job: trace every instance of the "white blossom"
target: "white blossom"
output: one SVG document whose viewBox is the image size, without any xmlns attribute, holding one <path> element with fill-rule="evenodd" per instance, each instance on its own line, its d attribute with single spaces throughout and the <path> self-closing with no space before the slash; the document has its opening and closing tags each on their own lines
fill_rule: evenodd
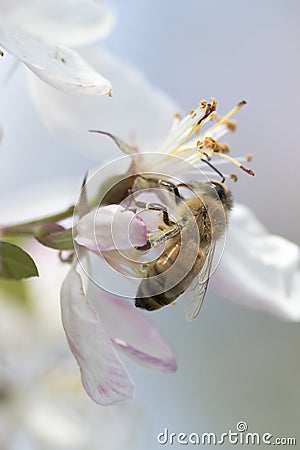
<svg viewBox="0 0 300 450">
<path fill-rule="evenodd" d="M 80 0 L 44 0 L 43 2 L 35 0 L 7 2 L 1 1 L 0 40 L 0 45 L 6 50 L 20 60 L 34 73 L 45 82 L 62 91 L 73 94 L 95 95 L 100 94 L 111 94 L 111 83 L 101 75 L 80 56 L 76 48 L 104 37 L 110 31 L 115 17 L 104 1 Z"/>
<path fill-rule="evenodd" d="M 115 100 L 114 109 L 106 103 L 101 105 L 91 99 L 67 99 L 63 94 L 54 92 L 40 83 L 32 82 L 32 89 L 36 105 L 48 127 L 55 133 L 64 138 L 65 142 L 75 145 L 75 141 L 86 150 L 99 146 L 99 157 L 110 154 L 111 144 L 98 135 L 88 136 L 87 129 L 101 129 L 128 141 L 129 133 L 134 133 L 140 154 L 151 151 L 151 166 L 147 157 L 141 159 L 136 171 L 159 170 L 165 166 L 161 165 L 167 154 L 181 157 L 190 164 L 201 164 L 196 141 L 211 137 L 217 140 L 229 130 L 225 123 L 221 123 L 216 127 L 203 132 L 202 136 L 190 137 L 188 145 L 181 145 L 180 140 L 185 143 L 185 138 L 195 125 L 203 109 L 197 110 L 192 114 L 181 120 L 176 116 L 171 130 L 168 135 L 168 126 L 171 127 L 171 112 L 175 105 L 162 94 L 159 101 L 159 92 L 154 88 L 151 101 L 152 87 L 143 79 L 139 78 L 140 93 L 144 90 L 147 101 L 143 101 L 142 93 L 133 97 L 128 94 L 128 86 L 137 79 L 136 71 L 129 68 L 122 72 L 123 79 L 119 78 L 119 66 L 106 54 L 105 61 L 109 66 L 120 95 Z M 252 232 L 259 222 L 249 210 L 237 205 L 229 219 L 228 237 L 223 258 L 210 281 L 210 287 L 216 290 L 219 295 L 246 306 L 265 310 L 284 319 L 299 320 L 300 291 L 298 287 L 299 270 L 299 246 L 279 237 L 274 238 L 260 225 L 264 231 L 260 233 L 259 239 L 254 239 Z M 104 62 L 104 54 L 95 51 L 89 53 L 93 61 Z M 168 168 L 168 174 L 176 174 L 178 167 L 171 162 Z M 62 122 L 57 121 L 56 110 L 62 111 Z M 261 249 L 254 253 L 254 249 L 247 244 L 252 242 Z M 236 221 L 241 219 L 241 210 L 246 218 L 236 225 Z M 255 178 L 249 178 L 249 183 L 255 183 Z M 280 287 L 274 295 L 274 286 Z M 238 182 L 231 190 L 238 189 Z M 82 128 L 78 123 L 85 124 Z"/>
</svg>

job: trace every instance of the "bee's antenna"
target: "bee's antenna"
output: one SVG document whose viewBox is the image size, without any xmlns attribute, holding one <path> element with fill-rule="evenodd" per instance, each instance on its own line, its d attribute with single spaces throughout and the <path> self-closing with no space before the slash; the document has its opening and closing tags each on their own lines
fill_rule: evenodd
<svg viewBox="0 0 300 450">
<path fill-rule="evenodd" d="M 223 180 L 220 182 L 224 183 L 225 182 L 225 178 L 223 174 L 211 163 L 206 159 L 202 158 L 201 157 L 201 161 L 205 162 L 208 166 L 214 170 L 221 178 Z"/>
</svg>

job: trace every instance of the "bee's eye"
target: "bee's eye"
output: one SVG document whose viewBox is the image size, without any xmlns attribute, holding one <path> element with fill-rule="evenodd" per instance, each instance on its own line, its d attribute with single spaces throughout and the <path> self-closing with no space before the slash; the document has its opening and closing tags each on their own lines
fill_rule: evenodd
<svg viewBox="0 0 300 450">
<path fill-rule="evenodd" d="M 223 199 L 225 196 L 225 192 L 224 188 L 221 184 L 212 182 L 212 186 L 216 191 L 220 199 Z"/>
</svg>

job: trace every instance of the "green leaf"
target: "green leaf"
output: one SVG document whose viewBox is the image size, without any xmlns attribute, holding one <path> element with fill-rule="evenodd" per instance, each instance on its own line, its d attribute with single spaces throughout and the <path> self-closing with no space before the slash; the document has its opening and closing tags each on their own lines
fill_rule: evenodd
<svg viewBox="0 0 300 450">
<path fill-rule="evenodd" d="M 0 241 L 0 277 L 2 278 L 18 280 L 31 277 L 38 276 L 38 270 L 31 256 L 18 246 L 14 244 L 4 241 Z"/>
<path fill-rule="evenodd" d="M 43 236 L 36 236 L 36 239 L 42 244 L 47 247 L 48 247 L 59 250 L 70 250 L 74 249 L 73 237 L 72 233 L 72 229 L 69 229 L 65 230 L 52 233 L 47 234 Z"/>
</svg>

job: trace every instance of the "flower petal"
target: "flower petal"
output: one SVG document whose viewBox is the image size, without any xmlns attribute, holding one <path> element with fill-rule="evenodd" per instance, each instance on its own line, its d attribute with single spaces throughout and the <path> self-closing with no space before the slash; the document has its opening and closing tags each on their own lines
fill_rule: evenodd
<svg viewBox="0 0 300 450">
<path fill-rule="evenodd" d="M 140 311 L 127 299 L 113 295 L 101 290 L 92 283 L 89 287 L 88 297 L 97 311 L 109 333 L 112 340 L 117 346 L 139 362 L 153 368 L 165 371 L 176 371 L 177 367 L 175 357 L 172 349 L 158 328 Z"/>
<path fill-rule="evenodd" d="M 107 335 L 99 318 L 96 312 L 87 300 L 84 294 L 82 281 L 80 276 L 75 270 L 71 270 L 67 276 L 62 286 L 61 295 L 61 304 L 62 320 L 64 328 L 70 348 L 79 365 L 82 379 L 82 383 L 88 395 L 97 403 L 101 405 L 111 405 L 120 401 L 133 398 L 134 386 L 129 376 L 117 355 L 110 340 Z"/>
<path fill-rule="evenodd" d="M 142 219 L 131 211 L 125 209 L 119 205 L 109 205 L 90 212 L 81 218 L 77 225 L 77 234 L 75 238 L 76 242 L 95 252 L 99 251 L 107 251 L 117 249 L 127 249 L 136 246 L 142 246 L 146 244 L 147 240 L 147 229 Z"/>
<path fill-rule="evenodd" d="M 12 2 L 1 2 L 1 23 L 5 23 L 7 27 L 34 33 L 34 35 L 49 42 L 53 42 L 68 46 L 75 47 L 80 46 L 104 37 L 109 33 L 115 21 L 115 16 L 111 10 L 104 1 L 78 0 L 25 0 L 15 0 Z"/>
<path fill-rule="evenodd" d="M 59 92 L 31 77 L 30 82 L 32 96 L 36 107 L 47 127 L 66 142 L 72 149 L 80 149 L 85 152 L 91 151 L 100 161 L 106 156 L 116 155 L 120 155 L 118 148 L 109 138 L 91 133 L 87 130 L 99 130 L 109 132 L 131 145 L 143 146 L 144 149 L 155 149 L 167 135 L 172 123 L 173 115 L 177 108 L 173 102 L 162 92 L 152 87 L 136 69 L 105 51 L 97 48 L 81 49 L 81 54 L 93 67 L 112 81 L 113 89 L 113 98 L 104 97 L 98 98 L 71 97 Z"/>
<path fill-rule="evenodd" d="M 78 53 L 71 49 L 60 45 L 50 44 L 31 34 L 18 31 L 9 31 L 2 27 L 0 30 L 0 43 L 10 52 L 27 65 L 27 67 L 41 79 L 50 85 L 69 94 L 82 94 L 89 95 L 106 94 L 110 95 L 111 91 L 111 83 L 99 74 L 80 57 Z"/>
<path fill-rule="evenodd" d="M 225 249 L 220 266 L 211 279 L 210 286 L 221 296 L 245 306 L 266 311 L 284 319 L 296 321 L 300 320 L 300 250 L 298 246 L 279 236 L 269 234 L 249 209 L 242 205 L 237 205 L 232 212 L 228 229 Z"/>
</svg>

